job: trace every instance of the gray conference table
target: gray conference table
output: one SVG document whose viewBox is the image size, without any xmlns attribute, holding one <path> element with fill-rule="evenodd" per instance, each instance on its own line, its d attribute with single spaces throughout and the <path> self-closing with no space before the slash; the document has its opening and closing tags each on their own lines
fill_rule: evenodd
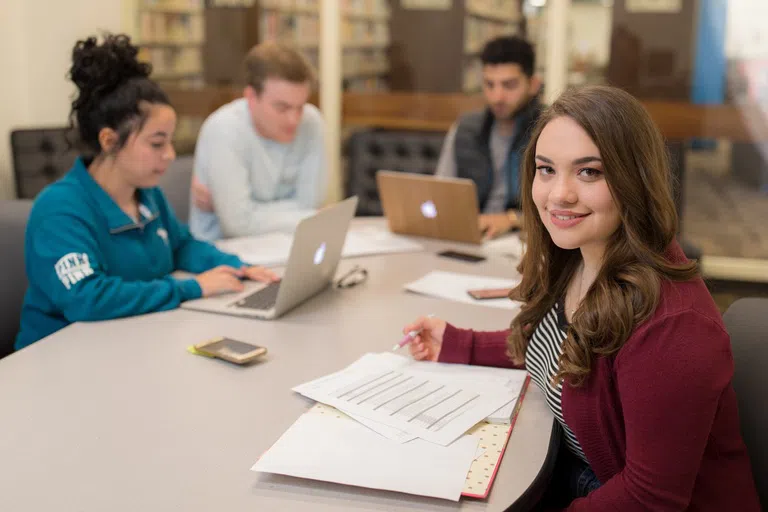
<svg viewBox="0 0 768 512">
<path fill-rule="evenodd" d="M 412 510 L 505 510 L 542 478 L 543 468 L 552 462 L 553 418 L 539 389 L 531 384 L 488 500 L 461 499 L 460 503 L 252 472 L 250 467 L 312 403 L 290 391 L 290 387 L 342 368 L 367 352 L 387 351 L 401 336 L 401 327 L 419 315 L 433 313 L 459 326 L 490 330 L 508 327 L 510 311 L 440 300 L 403 291 L 403 285 L 434 269 L 513 277 L 515 261 L 498 255 L 476 265 L 436 257 L 436 250 L 467 248 L 459 244 L 425 241 L 426 252 L 375 256 L 342 260 L 338 275 L 358 263 L 369 271 L 368 281 L 351 289 L 328 289 L 277 321 L 262 321 L 180 310 L 106 322 L 74 324 L 48 338 L 0 361 L 0 510 L 74 512 L 173 511 Z M 187 346 L 221 334 L 266 346 L 270 353 L 263 363 L 245 368 L 187 353 Z"/>
</svg>

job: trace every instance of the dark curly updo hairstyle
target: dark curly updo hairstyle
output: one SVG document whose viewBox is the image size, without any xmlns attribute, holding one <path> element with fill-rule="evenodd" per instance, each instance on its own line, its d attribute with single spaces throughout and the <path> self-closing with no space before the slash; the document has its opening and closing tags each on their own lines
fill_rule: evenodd
<svg viewBox="0 0 768 512">
<path fill-rule="evenodd" d="M 72 104 L 70 119 L 77 132 L 82 151 L 89 156 L 95 156 L 103 152 L 99 140 L 99 132 L 106 127 L 113 129 L 118 135 L 115 151 L 123 147 L 130 134 L 142 127 L 148 115 L 147 104 L 170 105 L 167 95 L 155 82 L 149 79 L 151 65 L 137 60 L 138 49 L 126 35 L 106 34 L 101 45 L 95 36 L 78 41 L 72 51 L 72 65 L 68 74 L 78 89 L 78 93 Z"/>
</svg>

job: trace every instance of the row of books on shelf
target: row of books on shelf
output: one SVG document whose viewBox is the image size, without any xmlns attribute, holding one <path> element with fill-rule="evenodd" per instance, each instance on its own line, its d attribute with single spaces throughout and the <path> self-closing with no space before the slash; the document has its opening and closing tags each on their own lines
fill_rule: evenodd
<svg viewBox="0 0 768 512">
<path fill-rule="evenodd" d="M 320 36 L 319 18 L 311 15 L 296 14 L 277 10 L 266 10 L 261 13 L 260 22 L 260 32 L 262 40 L 279 40 L 290 41 L 301 47 L 317 46 Z M 385 46 L 389 44 L 389 29 L 386 23 L 373 23 L 365 21 L 343 20 L 340 33 L 345 46 Z"/>
<path fill-rule="evenodd" d="M 204 38 L 204 16 L 196 14 L 176 13 L 171 14 L 152 11 L 142 11 L 140 15 L 140 39 L 143 44 L 201 44 Z"/>
<path fill-rule="evenodd" d="M 162 87 L 169 87 L 185 89 L 203 89 L 211 84 L 206 83 L 204 76 L 200 74 L 185 75 L 181 74 L 175 74 L 173 75 L 158 75 L 157 77 L 153 76 L 152 79 L 158 83 Z"/>
<path fill-rule="evenodd" d="M 176 129 L 174 135 L 174 144 L 176 147 L 177 152 L 181 151 L 185 152 L 191 149 L 198 135 L 205 118 L 194 116 L 182 115 L 178 117 Z"/>
<path fill-rule="evenodd" d="M 343 20 L 341 24 L 341 29 L 342 39 L 346 41 L 359 41 L 361 42 L 386 40 L 389 36 L 389 29 L 388 24 L 366 21 L 359 21 L 355 19 Z"/>
<path fill-rule="evenodd" d="M 157 79 L 161 77 L 177 76 L 181 77 L 198 74 L 202 73 L 203 66 L 202 59 L 202 53 L 199 48 L 155 47 L 149 48 L 145 47 L 140 50 L 138 58 L 143 61 L 151 63 L 153 68 L 153 77 Z"/>
<path fill-rule="evenodd" d="M 469 17 L 465 19 L 464 46 L 465 53 L 471 54 L 480 52 L 484 44 L 491 39 L 504 35 L 513 35 L 518 32 L 518 23 L 497 22 Z"/>
<path fill-rule="evenodd" d="M 473 93 L 480 92 L 482 85 L 482 63 L 479 58 L 473 58 L 466 61 L 463 68 L 463 91 L 466 93 Z"/>
<path fill-rule="evenodd" d="M 319 6 L 317 1 L 311 0 L 261 0 L 259 7 L 263 10 L 272 10 L 290 13 L 299 13 L 313 15 L 317 16 L 319 13 Z"/>
<path fill-rule="evenodd" d="M 259 23 L 260 23 L 259 32 L 261 40 L 288 40 L 299 46 L 316 46 L 319 39 L 319 20 L 316 16 L 306 15 L 300 15 L 274 10 L 266 10 L 261 13 Z"/>
<path fill-rule="evenodd" d="M 520 13 L 519 0 L 465 0 L 465 8 L 468 15 L 504 22 L 517 22 L 520 17 Z"/>
<path fill-rule="evenodd" d="M 257 2 L 257 0 L 209 0 L 208 6 L 212 8 L 246 8 L 253 7 Z"/>
<path fill-rule="evenodd" d="M 141 0 L 139 7 L 140 9 L 149 11 L 168 12 L 189 12 L 200 11 L 205 7 L 205 0 Z"/>
<path fill-rule="evenodd" d="M 386 21 L 390 14 L 390 10 L 388 5 L 387 0 L 343 0 L 340 5 L 342 16 L 351 18 L 366 19 L 370 21 Z M 270 10 L 298 14 L 319 15 L 319 9 L 318 0 L 262 0 L 259 6 L 264 10 Z"/>
<path fill-rule="evenodd" d="M 345 78 L 350 78 L 371 77 L 384 75 L 389 72 L 389 66 L 386 51 L 382 50 L 364 50 L 366 51 L 344 52 L 342 59 L 342 73 Z"/>
<path fill-rule="evenodd" d="M 354 15 L 378 17 L 384 18 L 389 16 L 390 12 L 389 0 L 342 0 L 341 4 L 342 13 L 349 15 Z"/>
</svg>

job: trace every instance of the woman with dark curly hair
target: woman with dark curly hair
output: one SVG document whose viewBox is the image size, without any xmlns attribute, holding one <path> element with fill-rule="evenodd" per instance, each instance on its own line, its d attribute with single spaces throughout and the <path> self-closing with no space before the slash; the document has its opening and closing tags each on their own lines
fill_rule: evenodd
<svg viewBox="0 0 768 512">
<path fill-rule="evenodd" d="M 221 252 L 211 245 L 194 239 L 185 225 L 180 224 L 157 184 L 175 156 L 172 140 L 176 124 L 176 114 L 163 90 L 149 78 L 151 66 L 137 60 L 138 50 L 125 35 L 108 35 L 100 44 L 95 37 L 77 42 L 73 50 L 70 77 L 79 90 L 70 114 L 78 130 L 83 152 L 67 175 L 41 192 L 33 206 L 26 231 L 25 256 L 29 286 L 24 302 L 16 348 L 20 349 L 74 322 L 103 320 L 172 309 L 183 301 L 242 289 L 241 278 L 269 281 L 277 279 L 271 271 L 258 267 L 247 267 L 235 256 Z M 177 279 L 169 275 L 177 269 L 200 274 L 191 279 Z"/>
<path fill-rule="evenodd" d="M 522 280 L 509 296 L 522 304 L 508 331 L 486 332 L 458 329 L 437 318 L 421 318 L 403 331 L 422 330 L 409 345 L 415 359 L 507 367 L 524 366 L 543 393 L 562 430 L 562 448 L 544 506 L 572 511 L 760 511 L 747 451 L 741 436 L 736 398 L 732 383 L 734 369 L 729 339 L 717 309 L 694 264 L 686 259 L 675 238 L 678 222 L 672 196 L 669 164 L 662 136 L 643 106 L 628 93 L 609 87 L 590 87 L 565 93 L 542 116 L 534 130 L 524 158 L 521 191 L 528 246 L 519 268 Z"/>
</svg>

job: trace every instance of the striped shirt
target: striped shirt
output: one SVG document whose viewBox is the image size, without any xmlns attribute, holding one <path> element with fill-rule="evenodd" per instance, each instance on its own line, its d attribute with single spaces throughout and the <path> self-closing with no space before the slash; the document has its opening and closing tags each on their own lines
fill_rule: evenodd
<svg viewBox="0 0 768 512">
<path fill-rule="evenodd" d="M 561 303 L 557 303 L 546 315 L 536 328 L 529 342 L 525 358 L 527 371 L 545 395 L 549 406 L 558 421 L 564 429 L 566 445 L 571 452 L 586 462 L 587 460 L 575 435 L 565 422 L 563 417 L 561 405 L 562 381 L 555 386 L 551 382 L 558 369 L 559 359 L 563 352 L 562 346 L 567 334 L 568 323 Z"/>
</svg>

